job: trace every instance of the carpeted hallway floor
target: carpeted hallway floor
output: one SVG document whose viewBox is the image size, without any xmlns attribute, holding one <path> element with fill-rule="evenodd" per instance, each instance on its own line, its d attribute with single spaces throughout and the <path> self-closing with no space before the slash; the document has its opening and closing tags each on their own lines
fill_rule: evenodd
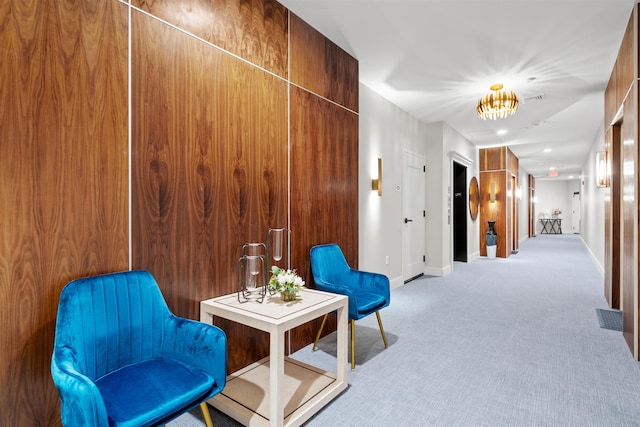
<svg viewBox="0 0 640 427">
<path fill-rule="evenodd" d="M 308 426 L 640 426 L 640 367 L 629 351 L 620 332 L 600 328 L 595 308 L 607 308 L 603 295 L 603 280 L 578 235 L 542 235 L 522 243 L 518 254 L 506 259 L 479 259 L 470 263 L 456 263 L 452 274 L 445 277 L 427 277 L 416 280 L 392 291 L 390 306 L 380 312 L 390 346 L 384 350 L 375 316 L 356 322 L 356 370 L 349 373 L 349 388 L 309 421 Z M 331 334 L 321 340 L 318 351 L 312 353 L 310 345 L 292 356 L 332 371 L 335 365 L 335 335 Z M 172 421 L 170 427 L 201 425 L 198 410 Z M 237 426 L 236 422 L 211 408 L 216 427 Z"/>
</svg>

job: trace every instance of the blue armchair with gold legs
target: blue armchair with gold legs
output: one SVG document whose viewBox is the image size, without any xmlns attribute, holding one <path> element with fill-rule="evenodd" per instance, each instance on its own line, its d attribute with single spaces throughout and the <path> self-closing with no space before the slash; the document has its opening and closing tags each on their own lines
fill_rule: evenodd
<svg viewBox="0 0 640 427">
<path fill-rule="evenodd" d="M 390 299 L 390 286 L 388 278 L 384 275 L 376 273 L 356 270 L 349 267 L 339 246 L 335 244 L 313 246 L 310 251 L 311 266 L 315 285 L 318 290 L 336 293 L 348 296 L 348 315 L 351 327 L 351 370 L 355 369 L 355 321 L 375 312 L 385 348 L 387 347 L 387 342 L 379 313 L 381 309 L 389 305 Z M 328 316 L 326 314 L 315 339 L 313 350 L 315 350 Z"/>
<path fill-rule="evenodd" d="M 128 271 L 78 279 L 71 282 L 62 290 L 59 303 L 54 347 L 51 365 L 52 377 L 60 395 L 62 424 L 66 426 L 146 426 L 161 425 L 200 404 L 207 425 L 212 426 L 206 400 L 220 392 L 225 386 L 227 354 L 226 335 L 215 326 L 177 317 L 171 313 L 153 277 L 146 271 Z"/>
</svg>

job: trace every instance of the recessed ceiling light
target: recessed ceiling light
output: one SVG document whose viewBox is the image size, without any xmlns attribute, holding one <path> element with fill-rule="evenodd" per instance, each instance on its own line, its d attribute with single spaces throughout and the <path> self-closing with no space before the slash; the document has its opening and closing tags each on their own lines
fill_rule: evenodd
<svg viewBox="0 0 640 427">
<path fill-rule="evenodd" d="M 501 129 L 496 132 L 497 135 L 503 135 L 507 134 L 507 130 L 505 129 Z"/>
<path fill-rule="evenodd" d="M 543 150 L 545 153 L 548 153 L 552 151 L 552 149 L 548 148 L 547 148 Z"/>
<path fill-rule="evenodd" d="M 556 168 L 555 166 L 552 166 L 548 169 L 553 170 L 557 169 Z"/>
<path fill-rule="evenodd" d="M 567 178 L 572 179 L 575 177 L 572 175 L 571 175 Z"/>
</svg>

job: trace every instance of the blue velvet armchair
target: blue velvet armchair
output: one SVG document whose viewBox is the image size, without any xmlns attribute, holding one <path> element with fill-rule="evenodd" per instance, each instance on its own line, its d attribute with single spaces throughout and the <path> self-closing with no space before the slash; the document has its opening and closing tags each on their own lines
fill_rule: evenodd
<svg viewBox="0 0 640 427">
<path fill-rule="evenodd" d="M 226 380 L 227 347 L 225 334 L 215 326 L 178 317 L 170 312 L 154 278 L 147 271 L 128 271 L 78 279 L 69 283 L 61 293 L 57 316 L 54 347 L 51 365 L 52 377 L 60 395 L 62 424 L 66 426 L 145 426 L 160 425 L 199 405 L 208 426 L 212 425 L 206 401 L 224 388 Z"/>
<path fill-rule="evenodd" d="M 313 246 L 310 251 L 311 266 L 315 285 L 318 290 L 336 293 L 348 296 L 348 315 L 351 325 L 351 368 L 355 370 L 355 321 L 375 312 L 377 318 L 385 348 L 388 346 L 381 320 L 379 310 L 389 305 L 390 299 L 390 287 L 388 278 L 381 274 L 357 270 L 350 268 L 339 246 L 335 244 Z M 313 350 L 315 351 L 327 318 L 326 314 L 315 339 Z"/>
</svg>

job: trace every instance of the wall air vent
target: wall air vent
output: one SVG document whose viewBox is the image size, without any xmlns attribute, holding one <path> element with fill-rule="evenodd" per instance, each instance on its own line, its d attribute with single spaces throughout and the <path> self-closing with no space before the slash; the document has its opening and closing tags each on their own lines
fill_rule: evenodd
<svg viewBox="0 0 640 427">
<path fill-rule="evenodd" d="M 542 93 L 537 95 L 527 97 L 523 97 L 521 100 L 522 103 L 525 104 L 533 102 L 537 102 L 542 101 L 546 99 L 546 94 Z"/>
</svg>

